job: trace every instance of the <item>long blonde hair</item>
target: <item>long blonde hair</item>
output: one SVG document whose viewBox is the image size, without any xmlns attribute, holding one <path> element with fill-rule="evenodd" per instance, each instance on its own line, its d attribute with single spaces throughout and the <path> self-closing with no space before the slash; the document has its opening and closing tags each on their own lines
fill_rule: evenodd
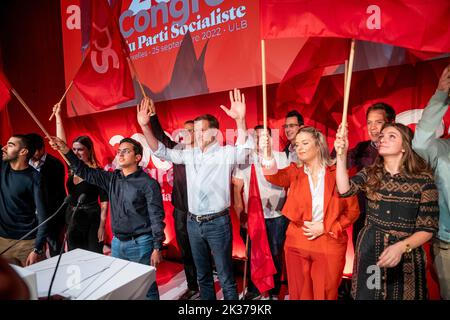
<svg viewBox="0 0 450 320">
<path fill-rule="evenodd" d="M 296 138 L 301 133 L 306 133 L 310 134 L 313 138 L 315 143 L 319 150 L 319 160 L 322 166 L 325 167 L 331 166 L 335 164 L 336 160 L 331 157 L 329 151 L 328 145 L 325 137 L 323 133 L 317 129 L 311 126 L 304 126 L 297 132 Z M 298 160 L 298 166 L 303 166 L 302 161 Z"/>
</svg>

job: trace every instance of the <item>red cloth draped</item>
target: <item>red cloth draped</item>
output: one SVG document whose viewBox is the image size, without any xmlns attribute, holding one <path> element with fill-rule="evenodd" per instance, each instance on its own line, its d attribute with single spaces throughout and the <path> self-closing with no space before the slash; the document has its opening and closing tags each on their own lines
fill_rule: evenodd
<svg viewBox="0 0 450 320">
<path fill-rule="evenodd" d="M 75 85 L 88 102 L 91 103 L 96 110 L 102 110 L 129 100 L 134 98 L 134 93 L 133 82 L 127 60 L 126 53 L 128 50 L 120 32 L 115 14 L 110 8 L 105 0 L 92 1 L 92 21 L 90 46 L 83 63 L 73 81 Z"/>
<path fill-rule="evenodd" d="M 252 248 L 250 260 L 251 270 L 251 278 L 254 284 L 261 293 L 269 290 L 274 287 L 274 281 L 273 276 L 276 272 L 271 253 L 268 241 L 262 204 L 254 165 L 252 165 L 249 189 L 248 210 L 248 230 Z"/>
</svg>

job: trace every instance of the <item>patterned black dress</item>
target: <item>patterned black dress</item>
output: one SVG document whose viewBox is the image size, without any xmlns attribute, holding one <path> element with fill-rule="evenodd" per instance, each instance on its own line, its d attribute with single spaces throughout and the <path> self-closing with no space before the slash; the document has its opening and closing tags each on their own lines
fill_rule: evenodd
<svg viewBox="0 0 450 320">
<path fill-rule="evenodd" d="M 386 247 L 404 239 L 419 231 L 424 231 L 436 234 L 438 227 L 439 208 L 438 203 L 438 193 L 433 179 L 422 175 L 410 177 L 400 174 L 392 175 L 384 170 L 381 187 L 376 194 L 376 200 L 367 199 L 366 207 L 367 215 L 364 226 L 358 237 L 355 252 L 352 283 L 352 295 L 354 299 L 363 300 L 375 300 L 379 299 L 396 300 L 414 300 L 427 299 L 427 289 L 425 273 L 426 256 L 422 247 L 416 248 L 410 253 L 405 253 L 397 267 L 377 269 L 376 264 L 379 257 Z M 367 179 L 367 171 L 364 169 L 350 179 L 351 189 L 341 197 L 353 195 L 360 191 L 364 192 Z"/>
</svg>

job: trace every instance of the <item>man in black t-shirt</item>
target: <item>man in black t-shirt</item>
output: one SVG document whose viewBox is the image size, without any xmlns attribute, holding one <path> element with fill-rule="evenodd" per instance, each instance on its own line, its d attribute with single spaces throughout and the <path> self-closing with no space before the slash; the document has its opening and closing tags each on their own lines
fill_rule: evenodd
<svg viewBox="0 0 450 320">
<path fill-rule="evenodd" d="M 2 147 L 2 160 L 0 163 L 0 252 L 8 247 L 30 231 L 40 223 L 46 219 L 46 213 L 42 196 L 39 172 L 29 166 L 28 161 L 35 152 L 34 145 L 26 135 L 13 135 L 8 141 L 6 146 Z M 3 258 L 7 259 L 11 262 L 23 266 L 32 264 L 38 261 L 43 252 L 42 250 L 45 243 L 46 233 L 46 225 L 42 225 L 37 231 L 18 243 L 15 247 L 3 254 Z"/>
</svg>

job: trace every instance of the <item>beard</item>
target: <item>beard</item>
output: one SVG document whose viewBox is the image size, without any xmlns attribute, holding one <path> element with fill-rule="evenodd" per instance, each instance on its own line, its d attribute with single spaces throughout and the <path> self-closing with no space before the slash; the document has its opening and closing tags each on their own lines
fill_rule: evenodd
<svg viewBox="0 0 450 320">
<path fill-rule="evenodd" d="M 2 160 L 6 162 L 13 162 L 17 160 L 18 160 L 19 157 L 18 154 L 13 155 L 9 156 L 6 153 L 2 152 Z"/>
</svg>

